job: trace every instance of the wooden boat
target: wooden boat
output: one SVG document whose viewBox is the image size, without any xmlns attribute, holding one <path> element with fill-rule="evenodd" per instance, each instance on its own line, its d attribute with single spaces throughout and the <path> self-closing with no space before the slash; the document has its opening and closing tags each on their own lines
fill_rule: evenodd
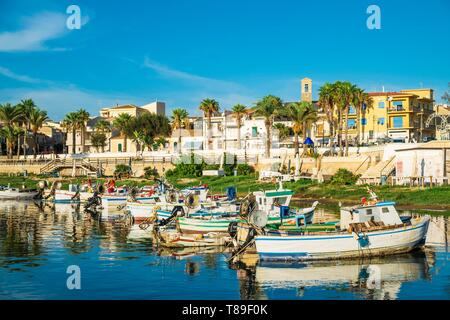
<svg viewBox="0 0 450 320">
<path fill-rule="evenodd" d="M 290 225 L 296 225 L 299 214 L 305 218 L 307 223 L 311 223 L 313 219 L 315 209 L 318 204 L 317 200 L 311 207 L 295 210 L 288 207 L 293 196 L 293 191 L 283 188 L 280 182 L 280 186 L 277 190 L 259 191 L 250 194 L 248 199 L 254 197 L 255 210 L 263 213 L 267 215 L 267 226 Z M 205 233 L 212 232 L 227 233 L 230 224 L 241 221 L 236 211 L 232 212 L 221 211 L 210 214 L 200 214 L 196 213 L 190 214 L 186 217 L 179 217 L 177 220 L 178 227 L 184 233 Z"/>
<path fill-rule="evenodd" d="M 29 200 L 33 199 L 37 197 L 39 193 L 39 191 L 35 189 L 15 188 L 14 188 L 7 187 L 1 190 L 0 191 L 0 199 L 5 200 Z"/>
<path fill-rule="evenodd" d="M 384 255 L 408 252 L 420 247 L 424 244 L 429 223 L 429 217 L 427 216 L 404 223 L 396 211 L 394 202 L 380 202 L 376 201 L 369 204 L 360 205 L 353 207 L 341 208 L 340 226 L 338 230 L 330 232 L 282 231 L 267 231 L 263 234 L 257 235 L 254 239 L 257 252 L 261 260 L 308 260 L 335 259 Z"/>
<path fill-rule="evenodd" d="M 169 230 L 159 231 L 157 234 L 158 239 L 161 246 L 169 248 L 202 247 L 215 247 L 224 246 L 231 241 L 231 238 L 222 234 L 214 233 L 213 232 L 205 234 L 193 234 L 187 235 L 171 229 L 167 229 Z"/>
</svg>

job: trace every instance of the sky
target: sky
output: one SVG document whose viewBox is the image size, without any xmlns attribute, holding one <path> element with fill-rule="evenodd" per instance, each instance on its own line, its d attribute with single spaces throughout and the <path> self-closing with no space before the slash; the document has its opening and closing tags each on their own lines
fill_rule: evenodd
<svg viewBox="0 0 450 320">
<path fill-rule="evenodd" d="M 166 102 L 167 113 L 178 107 L 186 108 L 191 115 L 199 115 L 198 106 L 203 98 L 213 98 L 219 101 L 222 110 L 239 103 L 251 106 L 259 99 L 268 94 L 278 95 L 285 101 L 299 101 L 301 78 L 308 77 L 313 80 L 313 98 L 317 98 L 317 90 L 322 84 L 339 80 L 351 81 L 367 91 L 391 91 L 416 88 L 433 88 L 438 103 L 448 86 L 450 79 L 450 25 L 448 21 L 450 10 L 450 0 L 411 1 L 403 0 L 317 0 L 313 1 L 293 0 L 158 0 L 97 1 L 65 0 L 0 0 L 0 103 L 16 103 L 25 98 L 31 98 L 55 120 L 61 120 L 65 114 L 83 107 L 93 115 L 98 115 L 100 108 L 128 103 L 142 105 L 156 100 Z M 67 29 L 67 7 L 73 4 L 79 6 L 81 13 L 81 29 Z M 379 6 L 381 13 L 381 29 L 369 30 L 366 22 L 369 16 L 366 9 L 373 4 Z"/>
</svg>

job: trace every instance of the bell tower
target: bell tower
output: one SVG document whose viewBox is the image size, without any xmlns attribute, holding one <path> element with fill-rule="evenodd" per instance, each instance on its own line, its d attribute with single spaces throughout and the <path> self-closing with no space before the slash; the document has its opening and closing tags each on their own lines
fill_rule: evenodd
<svg viewBox="0 0 450 320">
<path fill-rule="evenodd" d="M 309 78 L 303 78 L 301 81 L 301 101 L 312 102 L 312 80 Z"/>
</svg>

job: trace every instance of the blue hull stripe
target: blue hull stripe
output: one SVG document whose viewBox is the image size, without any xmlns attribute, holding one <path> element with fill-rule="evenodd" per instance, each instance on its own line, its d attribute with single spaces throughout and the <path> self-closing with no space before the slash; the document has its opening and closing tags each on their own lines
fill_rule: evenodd
<svg viewBox="0 0 450 320">
<path fill-rule="evenodd" d="M 256 237 L 256 240 L 263 241 L 303 241 L 326 240 L 341 239 L 350 238 L 354 238 L 352 237 L 354 236 L 351 235 L 347 236 L 341 236 L 321 237 L 315 238 L 311 236 L 304 236 L 300 237 L 290 236 L 264 237 L 265 236 Z M 375 236 L 379 236 L 404 232 L 407 232 L 425 227 L 427 223 L 423 223 L 415 227 L 404 230 L 400 230 L 381 233 L 365 233 L 370 237 Z"/>
</svg>

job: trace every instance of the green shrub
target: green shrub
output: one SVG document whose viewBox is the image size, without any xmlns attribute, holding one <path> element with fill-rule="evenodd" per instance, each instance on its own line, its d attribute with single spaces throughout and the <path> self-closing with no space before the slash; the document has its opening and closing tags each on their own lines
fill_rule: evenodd
<svg viewBox="0 0 450 320">
<path fill-rule="evenodd" d="M 131 173 L 131 167 L 127 165 L 123 164 L 117 164 L 114 173 L 116 174 Z"/>
<path fill-rule="evenodd" d="M 355 175 L 350 171 L 346 169 L 342 168 L 340 168 L 332 177 L 330 182 L 333 184 L 346 185 L 352 185 L 356 183 L 360 176 L 361 175 Z"/>
<path fill-rule="evenodd" d="M 147 167 L 145 168 L 144 169 L 144 174 L 145 178 L 149 179 L 152 178 L 158 178 L 159 176 L 159 174 L 156 168 L 151 167 Z"/>
<path fill-rule="evenodd" d="M 238 175 L 248 175 L 256 173 L 254 167 L 247 164 L 238 164 L 236 168 L 237 168 L 237 171 Z"/>
</svg>

